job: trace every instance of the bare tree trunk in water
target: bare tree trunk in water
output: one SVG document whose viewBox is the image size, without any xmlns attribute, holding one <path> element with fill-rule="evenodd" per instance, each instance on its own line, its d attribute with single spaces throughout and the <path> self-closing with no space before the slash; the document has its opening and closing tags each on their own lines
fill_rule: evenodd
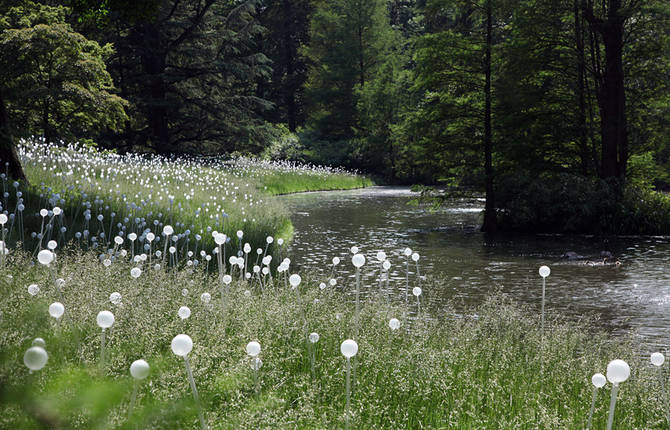
<svg viewBox="0 0 670 430">
<path fill-rule="evenodd" d="M 485 166 L 485 179 L 486 199 L 485 204 L 484 219 L 481 231 L 492 233 L 497 232 L 497 220 L 495 210 L 495 205 L 493 185 L 492 144 L 491 105 L 491 57 L 492 35 L 492 11 L 491 0 L 486 1 L 486 35 L 485 58 L 485 85 L 484 89 L 485 97 L 484 124 L 484 144 Z"/>
</svg>

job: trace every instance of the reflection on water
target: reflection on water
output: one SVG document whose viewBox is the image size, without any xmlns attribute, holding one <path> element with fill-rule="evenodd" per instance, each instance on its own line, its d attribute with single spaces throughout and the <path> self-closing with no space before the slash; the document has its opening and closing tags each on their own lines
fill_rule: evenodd
<svg viewBox="0 0 670 430">
<path fill-rule="evenodd" d="M 547 281 L 547 307 L 573 316 L 588 315 L 600 317 L 615 335 L 635 331 L 650 350 L 669 346 L 670 324 L 670 276 L 667 264 L 670 258 L 670 240 L 666 238 L 602 238 L 549 236 L 503 237 L 490 240 L 478 231 L 483 201 L 479 199 L 469 200 L 455 200 L 447 207 L 433 213 L 407 204 L 413 195 L 407 188 L 376 187 L 360 190 L 298 194 L 281 197 L 292 210 L 295 235 L 290 251 L 294 265 L 322 270 L 325 278 L 330 271 L 332 256 L 342 256 L 341 272 L 351 270 L 349 247 L 358 246 L 368 259 L 364 280 L 368 294 L 376 292 L 379 264 L 375 258 L 376 251 L 385 250 L 391 261 L 391 287 L 403 297 L 406 259 L 400 254 L 406 246 L 421 253 L 420 268 L 421 273 L 438 273 L 446 276 L 447 282 L 439 291 L 423 291 L 434 301 L 449 300 L 457 304 L 471 305 L 480 302 L 492 291 L 499 290 L 509 294 L 518 301 L 540 305 L 541 279 L 537 272 L 540 265 L 547 264 L 553 270 Z M 601 251 L 611 251 L 623 264 L 618 268 L 613 265 L 588 265 L 583 262 L 570 262 L 560 257 L 568 251 L 587 257 L 592 261 L 599 261 Z M 414 284 L 414 264 L 410 261 L 410 289 Z"/>
</svg>

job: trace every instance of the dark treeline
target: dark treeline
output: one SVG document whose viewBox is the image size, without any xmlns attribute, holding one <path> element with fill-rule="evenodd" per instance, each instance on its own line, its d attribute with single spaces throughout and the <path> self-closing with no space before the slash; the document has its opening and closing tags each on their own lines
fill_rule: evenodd
<svg viewBox="0 0 670 430">
<path fill-rule="evenodd" d="M 631 215 L 640 199 L 648 203 L 643 224 L 654 226 L 660 221 L 647 213 L 670 207 L 662 197 L 650 194 L 654 187 L 668 188 L 670 181 L 670 6 L 666 0 L 66 0 L 0 0 L 0 159 L 12 160 L 11 142 L 20 136 L 37 135 L 51 141 L 95 142 L 101 147 L 123 151 L 149 151 L 159 153 L 250 154 L 359 168 L 390 182 L 436 184 L 487 192 L 484 230 L 510 230 L 640 232 L 640 220 Z M 658 231 L 670 230 L 668 220 Z"/>
</svg>

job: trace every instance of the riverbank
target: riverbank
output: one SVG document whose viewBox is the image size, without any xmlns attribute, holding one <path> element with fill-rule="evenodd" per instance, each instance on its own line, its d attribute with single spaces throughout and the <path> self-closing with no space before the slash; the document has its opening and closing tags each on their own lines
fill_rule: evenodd
<svg viewBox="0 0 670 430">
<path fill-rule="evenodd" d="M 171 159 L 133 154 L 120 155 L 77 146 L 59 147 L 30 141 L 20 145 L 20 156 L 31 186 L 27 189 L 19 185 L 3 199 L 3 207 L 27 227 L 26 235 L 20 236 L 15 229 L 13 241 L 38 242 L 43 218 L 38 211 L 58 207 L 64 210 L 58 223 L 67 229 L 55 233 L 63 243 L 75 240 L 86 249 L 96 244 L 91 241 L 109 243 L 114 236 L 128 234 L 133 231 L 140 237 L 150 228 L 159 240 L 163 225 L 172 224 L 177 239 L 192 242 L 201 242 L 199 248 L 215 246 L 210 233 L 216 231 L 235 239 L 238 231 L 243 232 L 243 241 L 249 243 L 253 249 L 266 246 L 266 237 L 271 236 L 289 242 L 293 230 L 287 208 L 271 196 L 282 193 L 308 191 L 319 189 L 347 189 L 373 185 L 369 179 L 355 172 L 326 167 L 246 159 L 191 158 Z M 4 190 L 11 191 L 12 185 L 3 179 Z M 275 252 L 276 243 L 270 243 L 270 252 Z"/>
<path fill-rule="evenodd" d="M 518 306 L 499 294 L 466 313 L 457 312 L 450 306 L 422 303 L 421 318 L 415 319 L 416 300 L 403 304 L 404 283 L 394 284 L 395 294 L 388 299 L 382 295 L 362 303 L 359 329 L 355 325 L 351 282 L 340 278 L 337 287 L 318 288 L 318 278 L 308 280 L 308 273 L 296 291 L 277 278 L 274 285 L 233 281 L 222 303 L 219 283 L 201 270 L 156 271 L 145 265 L 137 280 L 129 275 L 132 266 L 120 260 L 105 268 L 92 253 L 59 254 L 53 274 L 40 265 L 31 265 L 32 258 L 12 251 L 0 277 L 1 308 L 0 426 L 8 428 L 89 428 L 100 425 L 122 428 L 197 428 L 198 420 L 182 360 L 170 351 L 170 342 L 175 335 L 186 332 L 195 342 L 189 358 L 206 420 L 210 428 L 339 428 L 344 426 L 345 362 L 339 350 L 340 342 L 354 336 L 359 344 L 352 401 L 352 428 L 584 428 L 592 396 L 591 374 L 603 371 L 610 359 L 626 359 L 632 368 L 631 379 L 621 385 L 615 418 L 616 428 L 660 428 L 664 425 L 658 380 L 647 359 L 637 358 L 633 341 L 609 337 L 586 321 L 570 322 L 550 313 L 542 334 L 537 309 Z M 44 339 L 49 358 L 45 368 L 29 376 L 21 357 L 36 336 Z M 150 377 L 139 385 L 136 408 L 130 421 L 127 415 L 133 384 L 127 369 L 136 359 L 145 359 L 151 367 Z M 105 365 L 100 364 L 100 328 L 94 323 L 100 310 L 111 310 L 117 319 L 107 334 Z M 262 365 L 258 379 L 258 393 L 245 347 L 251 340 L 260 342 Z M 610 385 L 598 394 L 593 428 L 602 428 L 607 418 Z M 55 300 L 63 301 L 66 312 L 58 324 L 45 311 Z M 429 278 L 422 287 L 428 294 L 444 285 L 445 279 Z M 192 314 L 183 321 L 176 313 L 181 306 L 188 306 Z M 400 320 L 401 328 L 393 332 L 387 323 L 394 317 Z M 62 295 L 57 292 L 52 277 L 63 278 Z M 320 340 L 313 345 L 306 340 L 308 333 L 317 332 Z M 26 287 L 35 282 L 41 291 L 31 297 Z M 115 305 L 108 299 L 114 291 L 122 296 Z M 209 303 L 201 301 L 204 293 L 211 294 Z M 316 358 L 312 374 L 311 347 Z"/>
</svg>

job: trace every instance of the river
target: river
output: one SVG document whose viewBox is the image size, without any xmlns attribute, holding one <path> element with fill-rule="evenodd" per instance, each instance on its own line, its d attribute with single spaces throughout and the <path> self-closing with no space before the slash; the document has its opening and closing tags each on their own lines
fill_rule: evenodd
<svg viewBox="0 0 670 430">
<path fill-rule="evenodd" d="M 380 268 L 375 256 L 378 250 L 384 250 L 392 264 L 390 289 L 402 298 L 404 294 L 406 270 L 403 249 L 409 247 L 420 254 L 419 267 L 420 274 L 440 274 L 446 279 L 439 291 L 424 291 L 432 303 L 449 302 L 466 308 L 481 302 L 494 291 L 502 291 L 517 301 L 541 307 L 541 280 L 537 268 L 547 264 L 552 270 L 546 282 L 546 309 L 576 318 L 585 315 L 597 317 L 613 336 L 633 333 L 649 351 L 667 348 L 670 343 L 670 237 L 606 238 L 571 236 L 513 235 L 491 239 L 478 231 L 483 207 L 483 199 L 457 199 L 435 212 L 407 204 L 415 196 L 409 189 L 397 187 L 372 187 L 367 189 L 296 194 L 280 197 L 291 210 L 295 233 L 289 250 L 294 266 L 315 270 L 327 280 L 334 255 L 343 258 L 337 273 L 350 276 L 352 272 L 350 246 L 357 246 L 367 259 L 364 271 L 364 289 L 368 294 L 377 293 L 376 272 Z M 611 252 L 622 265 L 601 265 L 601 250 Z M 567 252 L 573 252 L 587 259 L 578 261 L 569 261 L 561 256 Z M 410 263 L 410 288 L 416 284 L 415 265 Z"/>
</svg>

